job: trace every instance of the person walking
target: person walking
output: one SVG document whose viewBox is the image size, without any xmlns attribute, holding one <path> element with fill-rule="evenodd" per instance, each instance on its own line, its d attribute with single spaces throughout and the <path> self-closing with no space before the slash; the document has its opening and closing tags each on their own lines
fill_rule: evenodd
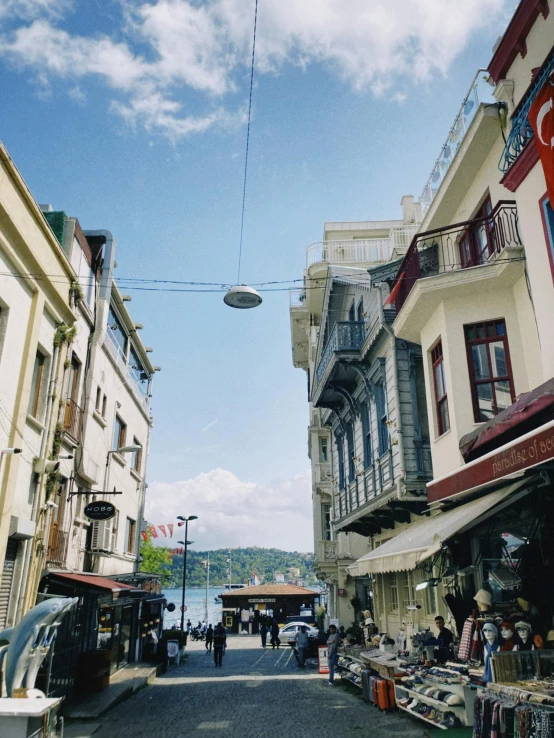
<svg viewBox="0 0 554 738">
<path fill-rule="evenodd" d="M 206 631 L 205 642 L 206 650 L 207 654 L 212 652 L 212 645 L 214 630 L 211 623 L 209 625 Z"/>
<path fill-rule="evenodd" d="M 309 638 L 306 626 L 301 626 L 300 630 L 297 633 L 295 639 L 297 649 L 298 657 L 298 664 L 299 668 L 305 668 L 305 664 L 306 656 L 308 652 L 309 644 Z"/>
<path fill-rule="evenodd" d="M 226 632 L 221 622 L 219 622 L 216 627 L 213 634 L 213 647 L 215 667 L 222 667 L 222 660 L 226 644 Z"/>
<path fill-rule="evenodd" d="M 335 625 L 331 624 L 329 627 L 329 636 L 327 642 L 327 652 L 329 671 L 329 677 L 328 682 L 329 686 L 334 686 L 334 673 L 338 658 L 338 654 L 337 647 L 338 649 L 339 636 Z"/>
<path fill-rule="evenodd" d="M 263 621 L 260 627 L 260 634 L 261 638 L 262 648 L 266 649 L 266 645 L 268 629 L 267 625 L 265 621 Z"/>
<path fill-rule="evenodd" d="M 279 626 L 277 622 L 276 618 L 273 618 L 270 631 L 271 633 L 271 643 L 273 651 L 277 647 L 278 650 L 280 646 L 279 631 Z"/>
</svg>

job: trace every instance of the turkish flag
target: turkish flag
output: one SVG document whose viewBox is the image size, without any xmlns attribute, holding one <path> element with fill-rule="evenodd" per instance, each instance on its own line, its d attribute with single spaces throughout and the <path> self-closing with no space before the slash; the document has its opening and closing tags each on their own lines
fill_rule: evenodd
<svg viewBox="0 0 554 738">
<path fill-rule="evenodd" d="M 173 524 L 167 524 L 167 528 L 169 532 L 169 537 L 172 537 L 173 535 Z"/>
<path fill-rule="evenodd" d="M 154 526 L 152 525 L 151 524 L 148 528 L 148 532 L 150 533 L 151 537 L 156 538 L 158 537 L 158 534 Z"/>
<path fill-rule="evenodd" d="M 145 531 L 141 531 L 142 538 L 147 542 L 149 540 L 148 533 Z"/>
<path fill-rule="evenodd" d="M 549 77 L 537 95 L 529 111 L 528 119 L 534 133 L 534 138 L 539 154 L 545 177 L 550 204 L 554 207 L 554 84 Z"/>
<path fill-rule="evenodd" d="M 388 306 L 394 304 L 402 283 L 405 276 L 405 272 L 402 272 L 398 277 L 395 284 L 388 297 L 384 302 L 384 306 Z"/>
<path fill-rule="evenodd" d="M 162 533 L 164 537 L 167 537 L 167 533 L 166 526 L 164 525 L 157 525 L 158 528 Z"/>
</svg>

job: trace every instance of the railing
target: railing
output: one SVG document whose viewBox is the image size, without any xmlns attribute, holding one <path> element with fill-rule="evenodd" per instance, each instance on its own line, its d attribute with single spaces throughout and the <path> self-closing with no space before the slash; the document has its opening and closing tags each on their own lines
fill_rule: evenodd
<svg viewBox="0 0 554 738">
<path fill-rule="evenodd" d="M 517 159 L 527 144 L 533 137 L 533 131 L 528 119 L 529 111 L 538 93 L 542 88 L 554 70 L 554 49 L 553 49 L 538 72 L 528 90 L 512 114 L 510 132 L 499 163 L 499 169 L 505 173 Z"/>
<path fill-rule="evenodd" d="M 320 263 L 340 264 L 345 263 L 382 263 L 390 260 L 394 248 L 407 248 L 419 226 L 415 224 L 390 229 L 389 237 L 384 238 L 337 240 L 324 241 L 311 244 L 307 250 L 307 267 Z"/>
<path fill-rule="evenodd" d="M 130 369 L 128 365 L 127 358 L 113 335 L 109 327 L 106 332 L 107 340 L 104 341 L 104 344 L 114 359 L 119 368 L 128 379 L 136 397 L 145 408 L 149 408 L 150 400 L 146 393 L 146 389 L 141 384 Z"/>
<path fill-rule="evenodd" d="M 364 340 L 365 334 L 365 323 L 362 321 L 340 321 L 335 323 L 333 329 L 324 349 L 316 371 L 316 382 L 319 383 L 334 353 L 341 351 L 351 351 L 358 350 L 361 346 Z"/>
<path fill-rule="evenodd" d="M 452 162 L 479 107 L 482 102 L 493 102 L 492 89 L 482 76 L 486 69 L 478 69 L 467 94 L 456 117 L 420 197 L 420 202 L 423 215 L 427 212 Z"/>
<path fill-rule="evenodd" d="M 482 265 L 492 260 L 508 247 L 521 247 L 523 244 L 519 233 L 517 208 L 514 201 L 500 201 L 489 215 L 421 233 L 414 238 L 398 271 L 393 287 L 396 292 L 395 306 L 398 313 L 415 283 L 419 278 Z M 433 248 L 437 250 L 438 259 L 428 260 L 422 267 L 421 258 L 425 251 Z"/>
<path fill-rule="evenodd" d="M 50 532 L 46 563 L 49 564 L 62 567 L 65 565 L 69 537 L 69 533 L 55 527 L 52 527 Z"/>
<path fill-rule="evenodd" d="M 64 431 L 69 433 L 76 441 L 80 442 L 82 439 L 82 426 L 83 410 L 71 399 L 67 399 L 64 417 L 63 428 Z"/>
<path fill-rule="evenodd" d="M 290 308 L 301 307 L 306 307 L 306 292 L 305 288 L 292 288 L 289 290 Z"/>
</svg>

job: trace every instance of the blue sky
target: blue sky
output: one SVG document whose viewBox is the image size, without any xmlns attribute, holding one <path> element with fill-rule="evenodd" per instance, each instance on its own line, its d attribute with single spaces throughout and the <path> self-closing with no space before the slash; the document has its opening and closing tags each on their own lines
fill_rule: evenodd
<svg viewBox="0 0 554 738">
<path fill-rule="evenodd" d="M 84 229 L 107 228 L 116 235 L 118 276 L 230 283 L 236 279 L 253 7 L 252 0 L 149 0 L 0 0 L 1 138 L 37 200 L 76 216 Z M 321 239 L 324 221 L 398 218 L 402 194 L 419 196 L 476 69 L 488 63 L 495 40 L 504 30 L 516 3 L 512 0 L 333 0 L 260 0 L 256 72 L 244 238 L 242 280 L 250 283 L 301 278 L 308 243 Z M 306 430 L 308 415 L 305 374 L 292 368 L 287 292 L 266 292 L 260 309 L 236 312 L 223 305 L 222 295 L 132 291 L 132 317 L 144 324 L 143 341 L 154 347 L 153 362 L 163 367 L 154 384 L 154 427 L 149 465 L 150 519 L 163 523 L 192 506 L 199 518 L 197 539 L 207 545 L 275 545 L 306 550 L 312 547 Z"/>
</svg>

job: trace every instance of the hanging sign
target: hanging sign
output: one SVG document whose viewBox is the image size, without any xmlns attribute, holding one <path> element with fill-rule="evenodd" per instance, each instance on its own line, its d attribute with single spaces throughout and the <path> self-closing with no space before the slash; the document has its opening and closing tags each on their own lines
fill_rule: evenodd
<svg viewBox="0 0 554 738">
<path fill-rule="evenodd" d="M 84 514 L 90 519 L 96 521 L 108 520 L 114 517 L 116 512 L 115 506 L 109 502 L 100 500 L 100 501 L 91 502 L 84 508 Z"/>
<path fill-rule="evenodd" d="M 528 119 L 534 133 L 534 138 L 544 172 L 550 204 L 554 206 L 554 83 L 548 78 L 536 97 L 529 111 Z"/>
</svg>

